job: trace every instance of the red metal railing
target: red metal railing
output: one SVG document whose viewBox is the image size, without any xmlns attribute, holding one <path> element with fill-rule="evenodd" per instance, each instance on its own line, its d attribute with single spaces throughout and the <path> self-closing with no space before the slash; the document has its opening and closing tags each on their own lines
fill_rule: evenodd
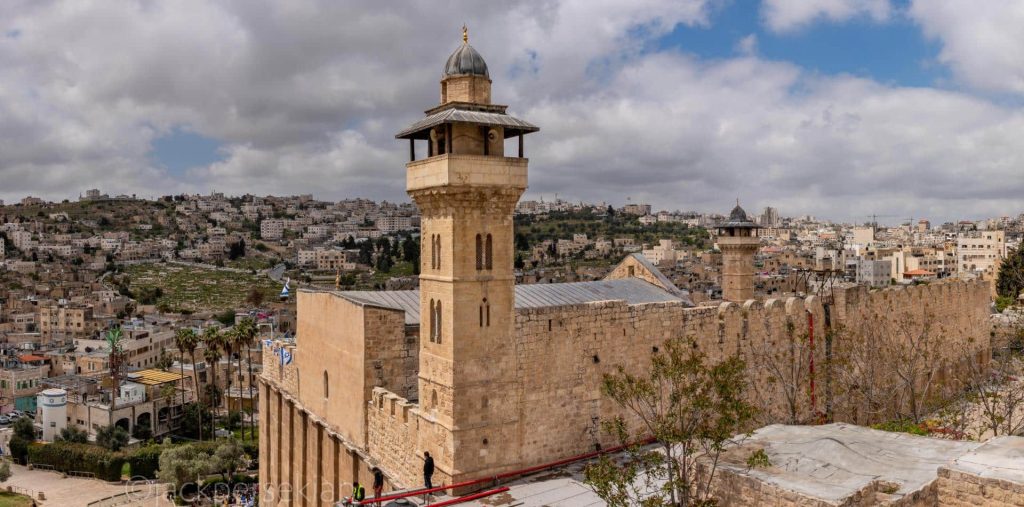
<svg viewBox="0 0 1024 507">
<path fill-rule="evenodd" d="M 478 499 L 500 493 L 506 492 L 511 489 L 507 486 L 499 488 L 485 491 L 460 497 L 436 503 L 428 504 L 427 507 L 444 507 Z"/>
<path fill-rule="evenodd" d="M 437 492 L 474 486 L 490 482 L 496 484 L 501 480 L 532 473 L 546 470 L 580 461 L 591 459 L 605 454 L 619 452 L 633 445 L 646 445 L 656 441 L 652 436 L 634 444 L 621 445 L 578 455 L 547 463 L 468 481 L 425 489 L 413 490 L 375 498 L 368 498 L 360 502 L 355 502 L 351 505 L 367 506 L 399 499 Z M 431 504 L 436 507 L 445 503 Z M 466 501 L 473 499 L 461 500 Z"/>
</svg>

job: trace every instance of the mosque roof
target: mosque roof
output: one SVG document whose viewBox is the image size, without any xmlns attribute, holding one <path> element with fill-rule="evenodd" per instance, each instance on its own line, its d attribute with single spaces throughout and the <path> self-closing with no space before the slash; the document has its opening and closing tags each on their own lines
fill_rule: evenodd
<svg viewBox="0 0 1024 507">
<path fill-rule="evenodd" d="M 549 307 L 591 303 L 605 301 L 623 301 L 630 305 L 666 302 L 689 302 L 686 298 L 679 296 L 638 278 L 551 284 L 523 284 L 515 286 L 515 308 L 520 309 Z M 406 325 L 418 325 L 420 321 L 420 311 L 419 290 L 406 290 L 404 291 L 335 291 L 335 293 L 358 304 L 388 308 L 405 311 Z"/>
</svg>

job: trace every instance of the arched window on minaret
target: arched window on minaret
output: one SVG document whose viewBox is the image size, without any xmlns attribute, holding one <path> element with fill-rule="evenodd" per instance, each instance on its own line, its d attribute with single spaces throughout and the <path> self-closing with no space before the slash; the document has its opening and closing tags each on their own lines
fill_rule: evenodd
<svg viewBox="0 0 1024 507">
<path fill-rule="evenodd" d="M 486 269 L 489 270 L 493 269 L 493 262 L 492 235 L 487 233 L 486 238 L 485 254 L 486 260 Z"/>
<path fill-rule="evenodd" d="M 484 315 L 484 319 L 485 327 L 490 327 L 490 306 L 488 301 L 485 297 L 483 300 Z"/>
<path fill-rule="evenodd" d="M 435 238 L 436 235 L 431 234 L 430 239 L 430 243 L 431 253 L 430 257 L 431 265 L 431 269 L 436 269 L 437 256 Z"/>
<path fill-rule="evenodd" d="M 329 398 L 329 379 L 328 372 L 324 369 L 323 376 L 323 391 L 325 399 Z"/>
<path fill-rule="evenodd" d="M 436 269 L 441 269 L 441 261 L 442 257 L 441 244 L 441 236 L 439 233 L 436 237 L 436 244 L 437 256 Z"/>
<path fill-rule="evenodd" d="M 442 325 L 442 302 L 439 300 L 436 305 L 436 315 L 435 319 L 436 325 L 436 343 L 440 344 L 442 341 L 443 328 Z"/>
<path fill-rule="evenodd" d="M 436 317 L 435 308 L 435 302 L 432 298 L 430 301 L 429 324 L 429 337 L 431 342 L 436 342 L 436 329 L 435 315 Z"/>
<path fill-rule="evenodd" d="M 484 259 L 483 242 L 481 234 L 477 234 L 475 239 L 476 253 L 476 270 L 482 270 L 484 266 Z"/>
</svg>

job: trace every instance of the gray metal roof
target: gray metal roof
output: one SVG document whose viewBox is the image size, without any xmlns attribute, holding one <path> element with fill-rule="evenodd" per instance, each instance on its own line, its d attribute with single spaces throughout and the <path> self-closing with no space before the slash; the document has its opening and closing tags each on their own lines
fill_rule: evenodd
<svg viewBox="0 0 1024 507">
<path fill-rule="evenodd" d="M 528 284 L 515 286 L 515 305 L 517 309 L 551 307 L 607 301 L 623 301 L 630 305 L 649 303 L 687 301 L 686 299 L 638 278 L 554 284 Z M 420 321 L 419 290 L 405 291 L 338 291 L 334 293 L 359 304 L 402 310 L 405 312 L 405 321 L 407 325 L 418 325 Z"/>
<path fill-rule="evenodd" d="M 416 122 L 399 132 L 395 137 L 400 139 L 407 138 L 421 139 L 426 138 L 428 130 L 438 125 L 449 123 L 468 123 L 491 126 L 499 126 L 506 129 L 506 138 L 512 135 L 510 131 L 529 133 L 539 131 L 539 127 L 520 119 L 504 114 L 490 112 L 476 111 L 454 108 L 450 108 L 429 115 L 423 119 Z"/>
<path fill-rule="evenodd" d="M 639 278 L 627 278 L 625 279 L 553 284 L 529 284 L 516 286 L 516 308 L 533 308 L 579 304 L 603 301 L 623 300 L 628 304 L 636 304 L 680 301 L 683 299 Z"/>
<path fill-rule="evenodd" d="M 399 291 L 340 291 L 335 293 L 352 301 L 359 304 L 396 309 L 405 311 L 405 321 L 407 325 L 415 325 L 419 323 L 420 316 L 419 295 L 419 290 L 403 290 Z"/>
<path fill-rule="evenodd" d="M 688 303 L 688 306 L 695 306 L 687 290 L 680 289 L 667 277 L 648 259 L 640 253 L 634 253 L 630 255 L 639 262 L 657 279 L 664 289 Z"/>
</svg>

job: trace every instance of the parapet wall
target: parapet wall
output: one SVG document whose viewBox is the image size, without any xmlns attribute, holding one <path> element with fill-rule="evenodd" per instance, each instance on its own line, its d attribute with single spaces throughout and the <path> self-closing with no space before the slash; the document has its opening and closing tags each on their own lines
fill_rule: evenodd
<svg viewBox="0 0 1024 507">
<path fill-rule="evenodd" d="M 368 443 L 377 465 L 389 474 L 393 483 L 404 488 L 421 487 L 424 451 L 429 452 L 434 456 L 437 468 L 433 480 L 433 484 L 451 483 L 451 475 L 445 471 L 452 470 L 451 458 L 454 454 L 453 444 L 449 433 L 435 421 L 431 415 L 422 411 L 418 405 L 383 388 L 375 388 L 367 409 Z"/>
<path fill-rule="evenodd" d="M 985 282 L 955 281 L 874 291 L 862 287 L 836 288 L 828 306 L 818 297 L 774 299 L 689 308 L 682 303 L 659 303 L 631 305 L 618 301 L 518 310 L 515 321 L 515 378 L 511 380 L 515 411 L 507 416 L 519 424 L 515 436 L 495 432 L 478 451 L 520 457 L 519 466 L 525 467 L 583 453 L 615 443 L 600 428 L 600 421 L 626 413 L 601 393 L 601 378 L 619 365 L 636 373 L 647 371 L 653 354 L 670 338 L 690 339 L 714 362 L 736 354 L 747 359 L 754 400 L 762 409 L 761 423 L 811 421 L 825 410 L 828 383 L 824 377 L 827 332 L 832 342 L 833 362 L 843 364 L 843 351 L 856 350 L 866 330 L 884 330 L 893 325 L 912 335 L 928 331 L 943 340 L 930 359 L 942 363 L 988 354 L 988 290 Z M 423 450 L 430 450 L 438 463 L 438 483 L 446 472 L 466 479 L 474 473 L 449 461 L 454 454 L 449 435 L 415 404 L 385 389 L 375 389 L 368 411 L 368 452 L 405 485 L 419 484 Z M 849 411 L 836 407 L 835 420 L 845 420 Z M 813 408 L 809 394 L 812 378 L 817 392 Z M 810 374 L 811 356 L 818 368 Z M 813 354 L 809 343 L 812 333 L 815 339 Z"/>
<path fill-rule="evenodd" d="M 263 348 L 261 377 L 274 383 L 280 389 L 289 393 L 295 398 L 299 399 L 299 373 L 297 364 L 294 360 L 296 349 L 295 343 L 290 341 L 273 340 L 268 347 L 265 343 Z M 287 362 L 282 356 L 282 350 L 293 358 L 291 362 Z"/>
</svg>

